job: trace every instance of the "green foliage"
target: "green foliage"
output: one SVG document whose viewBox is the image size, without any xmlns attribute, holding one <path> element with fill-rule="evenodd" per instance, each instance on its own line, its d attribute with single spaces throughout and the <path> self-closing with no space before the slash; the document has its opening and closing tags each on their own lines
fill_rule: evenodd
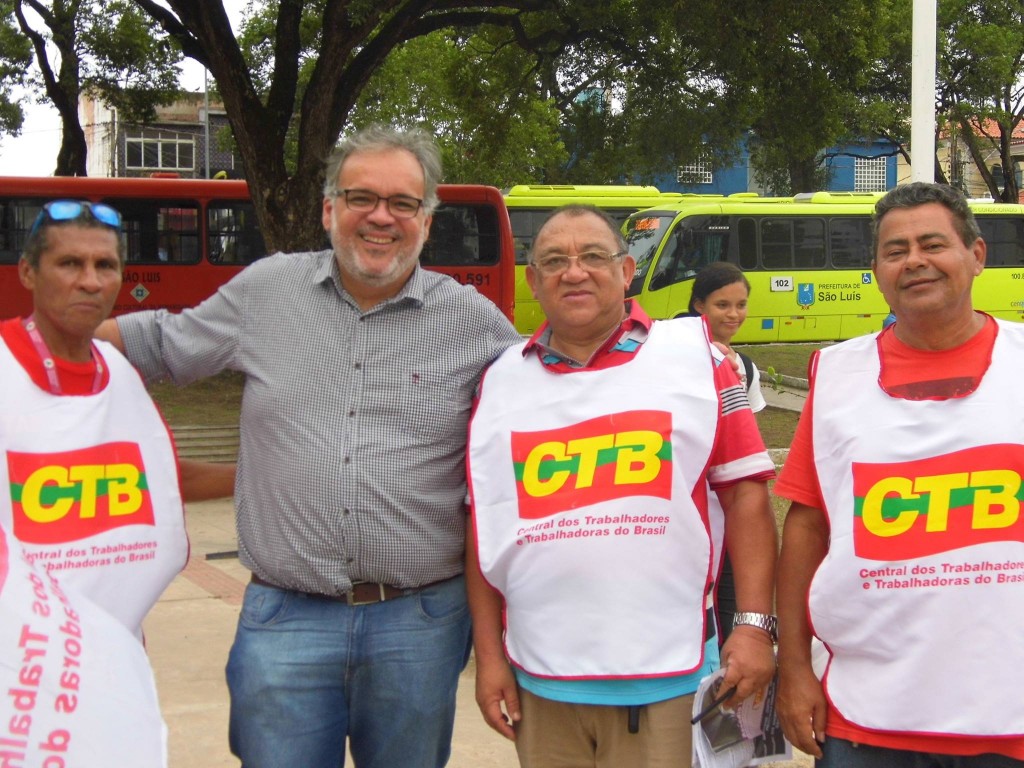
<svg viewBox="0 0 1024 768">
<path fill-rule="evenodd" d="M 173 103 L 180 95 L 176 66 L 181 59 L 180 50 L 173 40 L 162 34 L 154 22 L 126 0 L 114 0 L 105 4 L 98 15 L 91 14 L 85 18 L 80 40 L 84 50 L 88 52 L 87 65 L 83 74 L 83 89 L 121 111 L 124 121 L 146 123 L 155 119 L 155 105 Z"/>
<path fill-rule="evenodd" d="M 79 99 L 83 93 L 95 95 L 121 110 L 124 119 L 144 121 L 153 118 L 155 104 L 172 102 L 178 95 L 176 63 L 181 59 L 179 51 L 154 22 L 126 0 L 53 0 L 47 3 L 36 0 L 4 0 L 0 7 L 8 13 L 0 18 L 0 61 L 20 54 L 24 72 L 32 58 L 23 55 L 27 49 L 34 54 L 35 72 L 30 76 L 33 87 L 44 94 L 59 111 L 64 130 L 55 173 L 67 175 L 83 175 L 86 168 L 86 145 L 78 114 Z M 0 128 L 5 127 L 3 96 L 7 91 L 0 91 Z M 17 30 L 10 21 L 9 28 L 3 25 L 17 10 Z M 0 88 L 4 82 L 3 66 L 0 62 Z"/>
<path fill-rule="evenodd" d="M 959 129 L 973 159 L 993 198 L 1016 202 L 1020 191 L 1012 172 L 1005 173 L 1002 188 L 991 173 L 990 165 L 996 163 L 1009 170 L 1013 167 L 1012 138 L 1024 110 L 1024 6 L 1017 0 L 942 0 L 939 4 L 940 53 L 939 58 L 939 101 L 941 111 L 951 127 Z M 989 147 L 998 149 L 998 159 L 991 159 Z"/>
<path fill-rule="evenodd" d="M 26 72 L 32 60 L 31 42 L 19 31 L 14 15 L 14 3 L 8 0 L 0 0 L 0 133 L 18 135 L 24 120 L 24 114 L 15 94 L 16 90 L 26 86 Z"/>
<path fill-rule="evenodd" d="M 395 49 L 371 78 L 352 112 L 351 123 L 355 128 L 374 122 L 406 126 L 421 124 L 429 126 L 441 144 L 448 183 L 485 183 L 503 187 L 538 177 L 546 166 L 561 164 L 566 157 L 557 135 L 559 113 L 551 100 L 521 86 L 531 63 L 521 50 L 494 47 L 485 34 L 459 36 L 449 29 L 412 40 Z"/>
</svg>

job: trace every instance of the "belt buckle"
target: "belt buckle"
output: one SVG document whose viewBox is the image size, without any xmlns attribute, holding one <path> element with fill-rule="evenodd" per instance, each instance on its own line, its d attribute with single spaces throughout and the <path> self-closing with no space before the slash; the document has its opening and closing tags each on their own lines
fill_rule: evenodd
<svg viewBox="0 0 1024 768">
<path fill-rule="evenodd" d="M 385 586 L 381 583 L 374 583 L 360 582 L 359 584 L 371 584 L 376 587 L 378 591 L 378 595 L 374 598 L 366 600 L 356 600 L 355 595 L 355 591 L 357 583 L 352 583 L 352 589 L 345 595 L 348 606 L 358 606 L 382 602 L 386 600 Z"/>
</svg>

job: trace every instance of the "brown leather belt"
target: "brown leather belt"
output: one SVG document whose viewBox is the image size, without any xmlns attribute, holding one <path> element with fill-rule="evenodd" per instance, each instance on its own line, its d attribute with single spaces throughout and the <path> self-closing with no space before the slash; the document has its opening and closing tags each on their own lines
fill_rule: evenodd
<svg viewBox="0 0 1024 768">
<path fill-rule="evenodd" d="M 363 605 L 377 603 L 411 594 L 420 588 L 411 588 L 403 589 L 384 584 L 368 582 L 353 582 L 351 591 L 338 595 L 331 595 L 316 593 L 310 593 L 278 586 L 263 579 L 253 573 L 251 577 L 252 582 L 259 585 L 272 588 L 295 592 L 314 598 L 346 603 L 351 606 Z"/>
</svg>

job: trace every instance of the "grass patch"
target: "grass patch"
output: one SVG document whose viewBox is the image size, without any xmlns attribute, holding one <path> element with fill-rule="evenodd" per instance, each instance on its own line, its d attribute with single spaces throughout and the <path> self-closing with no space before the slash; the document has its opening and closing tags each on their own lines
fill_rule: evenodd
<svg viewBox="0 0 1024 768">
<path fill-rule="evenodd" d="M 766 371 L 770 366 L 779 374 L 803 379 L 807 378 L 808 363 L 812 353 L 831 343 L 829 341 L 819 343 L 800 343 L 737 345 L 736 350 L 742 352 L 752 360 L 760 370 Z"/>
<path fill-rule="evenodd" d="M 152 384 L 148 386 L 150 394 L 171 426 L 200 425 L 237 425 L 239 420 L 242 390 L 245 378 L 242 374 L 232 371 L 225 371 L 217 375 L 185 386 L 179 386 L 169 383 Z"/>
<path fill-rule="evenodd" d="M 789 448 L 800 414 L 794 411 L 769 406 L 755 415 L 765 446 L 770 449 L 778 449 Z"/>
</svg>

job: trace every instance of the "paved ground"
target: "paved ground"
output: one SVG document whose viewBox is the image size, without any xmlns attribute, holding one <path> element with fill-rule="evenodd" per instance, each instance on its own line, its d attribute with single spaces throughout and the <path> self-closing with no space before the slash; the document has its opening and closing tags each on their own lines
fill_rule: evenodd
<svg viewBox="0 0 1024 768">
<path fill-rule="evenodd" d="M 173 582 L 149 616 L 145 625 L 148 650 L 155 668 L 163 712 L 170 731 L 170 768 L 238 768 L 239 762 L 230 755 L 227 744 L 228 699 L 223 671 L 233 634 L 243 591 L 250 574 L 231 553 L 237 548 L 231 502 L 206 502 L 189 506 L 187 515 L 192 550 L 189 565 Z M 513 746 L 485 726 L 473 699 L 473 662 L 461 677 L 451 768 L 514 768 L 518 765 Z M 770 405 L 800 409 L 805 393 L 777 392 L 765 390 Z M 779 768 L 793 768 L 813 765 L 808 757 L 801 755 L 792 762 L 774 764 Z"/>
</svg>

